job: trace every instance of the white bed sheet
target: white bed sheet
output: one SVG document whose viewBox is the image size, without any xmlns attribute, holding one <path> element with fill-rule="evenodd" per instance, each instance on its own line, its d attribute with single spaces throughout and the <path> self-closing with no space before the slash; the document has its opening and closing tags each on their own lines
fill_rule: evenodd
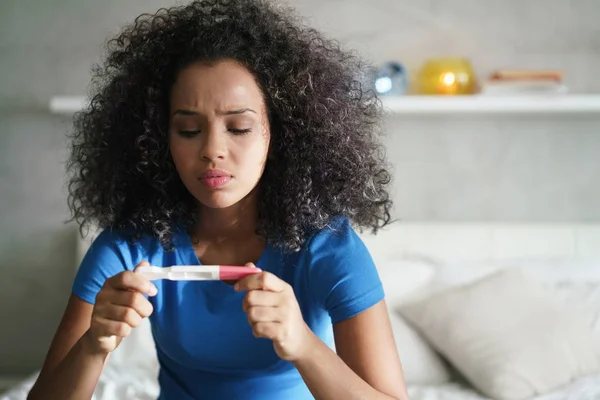
<svg viewBox="0 0 600 400">
<path fill-rule="evenodd" d="M 92 400 L 156 400 L 159 393 L 159 389 L 155 374 L 148 369 L 131 366 L 116 366 L 108 363 L 99 380 Z M 27 379 L 17 386 L 3 395 L 0 395 L 0 400 L 26 400 L 27 394 L 36 379 L 37 374 Z"/>
<path fill-rule="evenodd" d="M 531 399 L 532 400 L 596 400 L 600 399 L 600 374 L 596 374 L 581 378 L 554 391 Z M 408 387 L 411 400 L 489 400 L 489 398 L 483 396 L 467 388 L 456 383 L 449 383 L 437 386 Z"/>
<path fill-rule="evenodd" d="M 155 374 L 149 373 L 149 369 L 112 366 L 108 364 L 101 377 L 92 400 L 155 400 L 158 396 L 159 390 Z M 456 383 L 448 383 L 443 385 L 433 386 L 415 386 L 409 387 L 410 400 L 488 400 L 490 399 Z M 552 392 L 530 400 L 600 400 L 600 373 L 579 379 Z M 36 377 L 32 376 L 17 387 L 5 394 L 0 396 L 0 400 L 26 400 L 28 391 Z"/>
</svg>

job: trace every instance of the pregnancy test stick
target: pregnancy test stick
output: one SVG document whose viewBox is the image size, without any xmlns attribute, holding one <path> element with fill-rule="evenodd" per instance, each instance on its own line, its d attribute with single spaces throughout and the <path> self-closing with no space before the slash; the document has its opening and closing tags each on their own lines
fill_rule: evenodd
<svg viewBox="0 0 600 400">
<path fill-rule="evenodd" d="M 209 280 L 239 280 L 246 276 L 263 272 L 258 268 L 239 266 L 211 265 L 204 265 L 200 266 L 194 265 L 186 266 L 159 267 L 151 266 L 141 266 L 134 271 L 149 280 L 165 279 L 174 281 Z"/>
</svg>

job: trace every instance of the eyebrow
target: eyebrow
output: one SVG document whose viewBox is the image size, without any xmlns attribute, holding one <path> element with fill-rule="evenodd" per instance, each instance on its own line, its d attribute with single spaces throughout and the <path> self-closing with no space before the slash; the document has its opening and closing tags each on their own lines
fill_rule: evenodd
<svg viewBox="0 0 600 400">
<path fill-rule="evenodd" d="M 240 109 L 229 110 L 223 111 L 219 111 L 218 110 L 217 115 L 236 115 L 243 114 L 247 112 L 251 112 L 255 114 L 257 114 L 255 111 L 249 108 L 242 108 Z M 173 116 L 177 115 L 192 116 L 200 115 L 200 113 L 196 111 L 192 110 L 178 109 L 173 114 Z"/>
</svg>

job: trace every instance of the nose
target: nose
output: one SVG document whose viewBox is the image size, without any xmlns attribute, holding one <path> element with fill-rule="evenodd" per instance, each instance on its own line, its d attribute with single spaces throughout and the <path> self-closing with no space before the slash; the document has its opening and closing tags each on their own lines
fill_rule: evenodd
<svg viewBox="0 0 600 400">
<path fill-rule="evenodd" d="M 215 129 L 210 129 L 204 137 L 204 141 L 201 150 L 201 159 L 208 161 L 212 161 L 223 160 L 227 152 L 227 147 L 226 138 L 224 134 Z"/>
</svg>

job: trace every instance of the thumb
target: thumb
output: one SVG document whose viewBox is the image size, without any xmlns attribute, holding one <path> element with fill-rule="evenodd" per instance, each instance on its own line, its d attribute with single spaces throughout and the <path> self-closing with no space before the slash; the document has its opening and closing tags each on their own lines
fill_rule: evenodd
<svg viewBox="0 0 600 400">
<path fill-rule="evenodd" d="M 149 288 L 145 293 L 150 296 L 154 296 L 157 294 L 158 290 L 155 284 L 153 283 L 145 277 L 141 277 L 146 280 L 149 286 Z M 140 267 L 147 267 L 151 266 L 148 261 L 144 260 L 137 264 L 133 271 L 134 273 L 139 272 Z"/>
<path fill-rule="evenodd" d="M 253 268 L 257 268 L 255 264 L 251 262 L 247 263 L 244 265 L 247 267 Z"/>
<path fill-rule="evenodd" d="M 141 267 L 145 267 L 150 266 L 149 262 L 145 260 L 137 264 L 135 268 L 134 267 L 134 272 L 140 268 Z"/>
</svg>

